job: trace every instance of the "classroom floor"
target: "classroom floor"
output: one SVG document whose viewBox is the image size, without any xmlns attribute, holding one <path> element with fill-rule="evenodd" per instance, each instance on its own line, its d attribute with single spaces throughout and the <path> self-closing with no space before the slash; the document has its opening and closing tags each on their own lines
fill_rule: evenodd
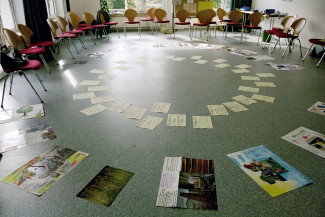
<svg viewBox="0 0 325 217">
<path fill-rule="evenodd" d="M 150 35 L 145 30 L 139 38 L 135 32 L 127 32 L 127 37 L 118 38 L 116 33 L 111 33 L 110 40 L 97 38 L 95 46 L 86 36 L 86 50 L 80 48 L 80 43 L 76 42 L 80 55 L 71 48 L 76 60 L 86 60 L 87 64 L 75 64 L 66 48 L 62 48 L 59 57 L 64 63 L 59 67 L 51 60 L 52 73 L 48 74 L 44 67 L 37 72 L 43 80 L 48 91 L 44 92 L 34 76 L 30 73 L 26 73 L 44 101 L 45 116 L 0 125 L 0 134 L 46 122 L 53 128 L 57 135 L 56 139 L 4 153 L 0 163 L 0 179 L 4 178 L 23 165 L 49 148 L 57 145 L 89 153 L 85 159 L 41 196 L 36 196 L 28 192 L 4 183 L 0 181 L 0 216 L 180 216 L 323 216 L 325 196 L 325 159 L 305 150 L 280 138 L 301 126 L 325 134 L 325 117 L 306 110 L 318 101 L 325 102 L 325 62 L 316 69 L 317 59 L 308 56 L 305 62 L 301 60 L 298 47 L 281 59 L 284 46 L 271 54 L 269 49 L 256 46 L 256 37 L 248 35 L 248 41 L 240 43 L 239 33 L 230 34 L 226 41 L 220 31 L 208 43 L 214 45 L 224 45 L 243 50 L 257 51 L 259 55 L 270 55 L 276 59 L 271 62 L 298 64 L 306 69 L 281 72 L 265 65 L 266 61 L 252 61 L 224 50 L 206 49 L 206 34 L 200 39 L 189 40 L 187 31 L 178 31 L 175 40 L 167 34 Z M 208 159 L 214 160 L 218 205 L 218 211 L 155 207 L 164 158 L 177 156 Z M 273 198 L 228 158 L 227 154 L 260 145 L 264 145 L 298 170 L 315 182 Z M 154 130 L 143 129 L 135 126 L 140 121 L 125 118 L 123 113 L 105 111 L 88 117 L 79 111 L 92 105 L 89 99 L 73 100 L 71 95 L 87 92 L 87 86 L 78 85 L 82 80 L 96 80 L 98 74 L 89 74 L 91 69 L 105 69 L 109 75 L 117 75 L 115 80 L 103 80 L 100 85 L 108 85 L 108 91 L 96 92 L 96 96 L 113 96 L 115 101 L 131 102 L 134 107 L 148 108 L 144 117 L 148 115 L 165 118 Z M 228 109 L 229 116 L 212 116 L 208 110 L 207 105 L 216 105 L 232 101 L 232 97 L 239 95 L 252 96 L 252 93 L 238 91 L 239 86 L 255 86 L 253 81 L 241 81 L 241 74 L 237 74 L 232 71 L 238 64 L 247 64 L 251 66 L 249 75 L 266 72 L 273 73 L 276 77 L 262 79 L 275 83 L 276 88 L 266 87 L 260 88 L 260 94 L 275 97 L 274 103 L 260 102 L 247 106 L 248 111 L 234 113 Z M 109 207 L 87 201 L 76 196 L 105 165 L 133 172 L 134 175 Z M 23 78 L 15 76 L 12 96 L 5 95 L 5 108 L 15 108 L 19 106 L 38 104 L 39 100 Z M 170 127 L 166 125 L 167 114 L 150 112 L 155 102 L 172 103 L 168 114 L 187 114 L 187 127 Z M 192 116 L 211 116 L 213 124 L 213 129 L 193 129 Z M 230 67 L 216 68 L 213 59 L 226 59 Z M 203 64 L 196 64 L 191 56 L 200 56 L 209 62 Z M 106 55 L 100 59 L 88 57 L 93 52 L 101 52 Z M 165 57 L 170 55 L 187 58 L 182 61 L 174 61 Z M 185 43 L 192 47 L 178 47 L 176 43 Z M 154 47 L 153 45 L 166 45 L 168 47 Z M 115 103 L 102 103 L 108 107 Z"/>
</svg>

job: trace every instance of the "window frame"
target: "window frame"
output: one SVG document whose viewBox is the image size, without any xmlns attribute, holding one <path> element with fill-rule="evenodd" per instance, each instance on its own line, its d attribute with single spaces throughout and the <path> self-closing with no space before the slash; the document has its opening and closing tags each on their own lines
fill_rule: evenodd
<svg viewBox="0 0 325 217">
<path fill-rule="evenodd" d="M 11 17 L 14 25 L 14 28 L 8 28 L 8 29 L 15 31 L 19 30 L 17 28 L 17 23 L 15 13 L 14 14 L 13 0 L 8 0 Z M 2 19 L 1 17 L 2 27 L 4 27 L 4 24 Z"/>
</svg>

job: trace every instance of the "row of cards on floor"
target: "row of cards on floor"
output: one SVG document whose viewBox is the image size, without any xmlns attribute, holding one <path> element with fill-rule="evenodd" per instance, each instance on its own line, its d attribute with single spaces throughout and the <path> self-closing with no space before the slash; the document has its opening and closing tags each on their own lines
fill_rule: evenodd
<svg viewBox="0 0 325 217">
<path fill-rule="evenodd" d="M 214 165 L 213 160 L 178 157 L 165 157 L 157 199 L 155 206 L 218 210 L 217 195 L 217 187 L 215 182 Z M 248 149 L 227 155 L 231 160 L 273 197 L 312 183 L 312 180 L 305 176 L 278 156 L 264 146 L 259 146 Z M 56 146 L 46 151 L 33 159 L 2 180 L 2 182 L 12 185 L 30 192 L 37 195 L 41 195 L 56 182 L 88 156 L 89 154 L 67 148 Z M 110 206 L 119 193 L 132 177 L 134 173 L 108 166 L 106 166 L 77 194 L 78 197 L 107 206 Z"/>
<path fill-rule="evenodd" d="M 97 104 L 89 107 L 80 111 L 82 113 L 89 116 L 108 110 L 114 112 L 119 112 L 121 113 L 131 106 L 131 103 L 125 102 L 117 102 L 109 108 L 101 104 Z M 231 111 L 236 112 L 247 111 L 248 109 L 236 101 L 227 102 L 222 105 L 207 105 L 211 115 L 229 115 L 225 107 L 226 105 Z M 135 126 L 139 127 L 152 130 L 156 128 L 163 120 L 163 118 L 152 116 L 147 116 Z M 193 116 L 193 128 L 213 128 L 212 121 L 210 116 Z M 167 126 L 186 126 L 186 114 L 168 114 L 167 121 Z M 125 117 L 131 119 L 135 119 L 140 120 L 147 111 L 147 109 L 143 108 L 133 107 L 126 113 Z M 168 113 L 171 103 L 155 103 L 150 112 L 161 113 Z M 255 94 L 252 99 L 242 95 L 234 97 L 233 98 L 245 104 L 250 104 L 258 102 L 253 99 L 262 100 L 263 96 Z"/>
</svg>

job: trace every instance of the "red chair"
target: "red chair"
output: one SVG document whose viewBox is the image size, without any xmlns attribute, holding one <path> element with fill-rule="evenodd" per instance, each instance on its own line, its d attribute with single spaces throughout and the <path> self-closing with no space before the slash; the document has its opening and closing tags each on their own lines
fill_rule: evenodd
<svg viewBox="0 0 325 217">
<path fill-rule="evenodd" d="M 195 31 L 195 38 L 196 36 L 196 32 L 195 30 L 197 26 L 200 27 L 200 38 L 202 35 L 202 27 L 207 27 L 207 41 L 208 41 L 210 33 L 210 28 L 211 16 L 208 10 L 202 10 L 197 13 L 196 18 L 200 21 L 197 23 L 193 23 L 194 33 Z"/>
<path fill-rule="evenodd" d="M 37 42 L 32 44 L 31 39 L 32 35 L 34 35 L 34 34 L 31 29 L 26 26 L 22 24 L 17 24 L 17 26 L 25 43 L 28 48 L 35 47 L 39 47 L 48 48 L 50 51 L 57 64 L 58 65 L 59 65 L 56 57 L 52 49 L 53 45 L 54 47 L 54 42 L 52 41 L 43 41 Z"/>
<path fill-rule="evenodd" d="M 254 12 L 254 13 L 249 15 L 248 18 L 249 22 L 250 20 L 250 25 L 244 25 L 243 29 L 252 30 L 260 30 L 259 33 L 257 45 L 259 44 L 259 40 L 261 33 L 262 27 L 258 25 L 263 21 L 264 17 L 263 14 L 259 12 Z M 242 41 L 243 32 L 242 30 L 241 39 Z M 245 41 L 246 39 L 247 31 L 245 34 Z"/>
<path fill-rule="evenodd" d="M 124 18 L 125 16 L 128 20 L 124 22 L 124 35 L 126 38 L 126 24 L 129 24 L 134 25 L 132 24 L 138 25 L 138 34 L 141 38 L 141 28 L 140 21 L 135 21 L 135 19 L 138 15 L 137 11 L 133 9 L 127 9 L 124 13 Z"/>
<path fill-rule="evenodd" d="M 158 24 L 163 24 L 170 23 L 170 20 L 165 20 L 162 18 L 166 17 L 167 14 L 165 10 L 161 9 L 155 9 L 154 12 L 154 16 L 157 18 L 154 20 L 156 32 L 156 37 L 157 35 L 157 28 Z M 170 34 L 171 36 L 171 31 Z"/>
<path fill-rule="evenodd" d="M 302 31 L 306 23 L 306 19 L 305 18 L 301 18 L 294 21 L 291 27 L 293 29 L 293 33 L 292 34 L 281 32 L 279 32 L 275 34 L 278 38 L 278 39 L 274 47 L 271 52 L 272 54 L 274 50 L 274 49 L 281 38 L 285 38 L 288 40 L 288 44 L 284 51 L 282 55 L 282 59 L 283 57 L 289 47 L 289 54 L 291 51 L 291 45 L 294 45 L 294 40 L 296 39 L 299 41 L 301 57 L 302 57 L 301 43 L 299 37 L 300 32 Z"/>
<path fill-rule="evenodd" d="M 61 42 L 64 41 L 65 44 L 71 55 L 73 59 L 75 59 L 71 52 L 71 51 L 67 43 L 66 44 L 66 39 L 78 38 L 77 37 L 75 34 L 67 33 L 60 34 L 56 34 L 56 30 L 58 29 L 58 25 L 51 19 L 47 19 L 47 21 L 51 29 L 51 32 L 54 39 L 59 41 L 60 44 L 59 45 L 58 54 L 61 46 Z M 78 55 L 79 53 L 76 47 L 75 46 L 74 42 L 71 39 L 71 42 L 75 48 L 75 50 L 77 51 Z"/>
<path fill-rule="evenodd" d="M 39 61 L 35 60 L 28 60 L 27 66 L 26 64 L 25 66 L 12 70 L 6 69 L 6 67 L 2 62 L 1 64 L 3 68 L 5 73 L 7 73 L 1 80 L 1 81 L 4 80 L 3 93 L 2 97 L 1 106 L 3 109 L 5 91 L 7 79 L 11 76 L 11 82 L 9 94 L 11 95 L 13 80 L 13 75 L 17 73 L 25 78 L 34 91 L 35 93 L 41 101 L 42 104 L 43 102 L 43 101 L 31 83 L 25 74 L 25 72 L 23 71 L 27 70 L 32 69 L 35 75 L 40 82 L 45 91 L 47 91 L 39 77 L 36 73 L 35 70 L 37 70 L 41 68 L 41 64 Z M 2 55 L 1 56 L 2 61 L 4 59 Z"/>
<path fill-rule="evenodd" d="M 118 34 L 119 39 L 120 37 L 119 32 L 117 26 L 118 22 L 112 21 L 106 22 L 104 15 L 101 13 L 100 12 L 100 17 L 101 23 L 109 27 L 109 33 L 111 29 L 111 26 L 115 26 L 115 28 Z M 108 39 L 109 41 L 109 38 Z"/>
<path fill-rule="evenodd" d="M 68 19 L 71 25 L 72 25 L 73 31 L 79 30 L 83 31 L 83 37 L 86 31 L 87 32 L 90 34 L 91 38 L 91 39 L 94 43 L 96 45 L 92 31 L 95 29 L 91 27 L 86 25 L 87 26 L 82 25 L 82 27 L 79 26 L 81 22 L 81 20 L 79 16 L 75 13 L 70 11 L 69 13 L 68 11 Z"/>
<path fill-rule="evenodd" d="M 181 9 L 176 12 L 176 18 L 180 19 L 179 20 L 179 22 L 175 22 L 175 25 L 185 26 L 188 25 L 189 27 L 189 36 L 191 40 L 191 24 L 190 22 L 186 22 L 186 19 L 189 18 L 189 13 L 188 11 L 184 9 Z M 174 30 L 174 40 L 175 38 L 175 34 L 176 30 Z"/>
<path fill-rule="evenodd" d="M 29 48 L 20 50 L 20 52 L 28 56 L 39 56 L 41 60 L 45 66 L 49 73 L 51 73 L 51 70 L 46 61 L 43 55 L 45 53 L 45 49 L 41 47 L 32 47 L 34 48 Z M 4 28 L 2 30 L 3 35 L 4 35 L 10 46 L 18 50 L 19 50 L 18 47 L 19 42 L 21 39 L 14 31 Z"/>
<path fill-rule="evenodd" d="M 229 22 L 227 22 L 226 29 L 225 39 L 227 38 L 228 26 L 231 26 L 232 28 L 232 33 L 233 31 L 233 27 L 235 26 L 239 26 L 237 27 L 241 26 L 242 28 L 242 23 L 240 23 L 240 20 L 244 19 L 243 18 L 243 14 L 242 12 L 237 10 L 234 10 L 229 13 L 229 18 L 232 20 Z"/>
<path fill-rule="evenodd" d="M 268 35 L 265 42 L 263 46 L 263 50 L 264 49 L 267 42 L 271 36 L 276 34 L 277 33 L 281 32 L 286 33 L 288 33 L 291 27 L 291 26 L 295 19 L 294 16 L 289 16 L 285 18 L 284 18 L 281 23 L 281 26 L 282 24 L 283 28 L 277 28 L 275 27 L 271 29 L 273 30 L 267 30 L 266 32 Z"/>
<path fill-rule="evenodd" d="M 68 30 L 67 32 L 66 27 L 68 26 L 68 22 L 62 17 L 58 16 L 56 16 L 56 20 L 58 25 L 59 26 L 61 31 L 63 34 L 66 33 L 75 34 L 78 38 L 80 42 L 82 47 L 86 49 L 86 48 L 82 39 L 81 35 L 83 35 L 83 31 L 81 30 L 74 29 L 72 30 Z"/>
<path fill-rule="evenodd" d="M 324 47 L 325 47 L 325 43 L 324 39 L 309 39 L 309 41 L 311 44 L 310 48 L 309 48 L 304 57 L 302 61 L 304 61 L 307 55 L 310 51 L 314 45 L 316 45 L 323 46 L 323 52 L 324 52 L 319 61 L 317 65 L 316 66 L 317 68 L 324 57 L 325 55 Z"/>
<path fill-rule="evenodd" d="M 102 30 L 104 34 L 106 34 L 108 37 L 108 33 L 106 31 L 106 25 L 102 24 L 94 24 L 93 26 L 93 24 L 95 21 L 95 19 L 93 15 L 88 12 L 84 12 L 83 15 L 85 21 L 88 27 L 91 27 L 95 29 L 95 34 L 97 35 L 99 30 Z"/>
<path fill-rule="evenodd" d="M 153 36 L 153 31 L 152 24 L 154 21 L 155 16 L 154 15 L 155 8 L 151 8 L 147 11 L 147 15 L 148 13 L 149 17 L 139 19 L 143 22 L 146 22 L 148 29 L 149 27 L 148 22 L 151 22 L 150 28 L 150 32 Z"/>
</svg>

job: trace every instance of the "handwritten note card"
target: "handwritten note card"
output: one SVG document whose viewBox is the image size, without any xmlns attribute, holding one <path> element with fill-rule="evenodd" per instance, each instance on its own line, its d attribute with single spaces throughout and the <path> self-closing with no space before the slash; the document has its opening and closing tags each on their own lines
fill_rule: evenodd
<svg viewBox="0 0 325 217">
<path fill-rule="evenodd" d="M 234 69 L 236 70 L 231 70 L 234 72 L 238 74 L 243 73 L 250 73 L 250 71 L 246 69 Z"/>
<path fill-rule="evenodd" d="M 238 90 L 247 92 L 258 93 L 259 92 L 259 88 L 255 88 L 246 86 L 239 86 Z"/>
<path fill-rule="evenodd" d="M 212 123 L 211 116 L 193 116 L 193 128 L 201 128 L 212 129 L 213 127 Z"/>
<path fill-rule="evenodd" d="M 234 112 L 236 112 L 247 111 L 248 109 L 237 102 L 236 101 L 230 102 L 222 103 Z"/>
<path fill-rule="evenodd" d="M 113 80 L 118 76 L 114 75 L 101 75 L 97 77 L 99 78 L 97 79 L 108 80 Z"/>
<path fill-rule="evenodd" d="M 146 108 L 141 108 L 133 107 L 131 110 L 126 113 L 125 117 L 129 119 L 135 119 L 140 120 L 147 110 Z"/>
<path fill-rule="evenodd" d="M 151 110 L 151 112 L 164 113 L 168 113 L 169 109 L 170 109 L 171 103 L 155 103 Z"/>
<path fill-rule="evenodd" d="M 243 104 L 248 105 L 258 102 L 254 100 L 251 100 L 253 99 L 247 97 L 243 95 L 239 95 L 231 98 Z"/>
<path fill-rule="evenodd" d="M 89 86 L 88 89 L 89 92 L 98 91 L 104 91 L 108 90 L 108 86 Z"/>
<path fill-rule="evenodd" d="M 167 122 L 167 126 L 181 126 L 185 127 L 186 125 L 186 114 L 168 114 Z"/>
<path fill-rule="evenodd" d="M 231 66 L 229 64 L 221 63 L 220 64 L 214 65 L 214 66 L 218 68 L 223 68 Z"/>
<path fill-rule="evenodd" d="M 108 108 L 100 104 L 95 104 L 97 105 L 91 106 L 89 107 L 80 111 L 82 113 L 88 116 L 90 116 L 98 113 L 103 111 L 107 109 Z"/>
<path fill-rule="evenodd" d="M 101 74 L 106 72 L 106 70 L 102 69 L 94 69 L 88 72 L 90 73 L 97 74 Z"/>
<path fill-rule="evenodd" d="M 257 76 L 241 76 L 242 81 L 243 80 L 254 81 L 260 81 L 260 78 Z"/>
<path fill-rule="evenodd" d="M 234 66 L 238 68 L 245 69 L 251 67 L 251 66 L 246 64 L 242 64 L 240 65 Z"/>
<path fill-rule="evenodd" d="M 276 85 L 272 82 L 255 82 L 256 86 L 259 87 L 276 87 Z"/>
<path fill-rule="evenodd" d="M 229 115 L 229 114 L 224 106 L 225 105 L 207 105 L 208 108 L 212 116 L 213 115 Z"/>
<path fill-rule="evenodd" d="M 213 60 L 213 62 L 220 63 L 226 62 L 228 60 L 222 59 L 215 59 L 217 60 Z"/>
<path fill-rule="evenodd" d="M 265 78 L 270 77 L 275 77 L 275 75 L 271 73 L 256 73 L 257 76 Z"/>
<path fill-rule="evenodd" d="M 93 92 L 89 92 L 85 93 L 73 94 L 73 100 L 82 99 L 86 99 L 95 97 L 95 93 Z"/>
<path fill-rule="evenodd" d="M 114 100 L 115 99 L 111 96 L 101 96 L 103 97 L 98 97 L 90 98 L 92 104 L 97 104 L 102 103 L 113 102 Z"/>
<path fill-rule="evenodd" d="M 256 100 L 262 101 L 266 102 L 273 103 L 275 99 L 275 97 L 266 96 L 262 95 L 254 94 L 251 98 L 251 99 Z"/>
<path fill-rule="evenodd" d="M 138 126 L 136 127 L 143 128 L 153 130 L 163 121 L 163 118 L 156 117 L 152 116 L 147 116 L 135 126 Z"/>
<path fill-rule="evenodd" d="M 132 103 L 124 102 L 117 102 L 106 110 L 114 112 L 119 112 L 121 113 L 125 111 L 131 104 Z"/>
</svg>

